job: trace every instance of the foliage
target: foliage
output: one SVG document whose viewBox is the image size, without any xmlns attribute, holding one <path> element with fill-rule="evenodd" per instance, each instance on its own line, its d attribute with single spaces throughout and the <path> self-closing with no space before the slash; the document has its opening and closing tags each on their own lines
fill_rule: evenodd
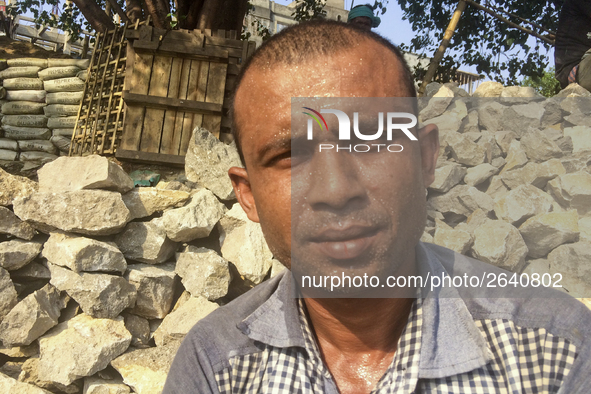
<svg viewBox="0 0 591 394">
<path fill-rule="evenodd" d="M 440 67 L 440 72 L 447 75 L 459 66 L 475 65 L 478 73 L 486 74 L 490 78 L 506 84 L 518 84 L 518 76 L 541 76 L 550 60 L 547 55 L 550 45 L 539 40 L 531 40 L 529 34 L 511 27 L 492 16 L 467 4 Z M 403 18 L 409 20 L 416 34 L 409 45 L 402 45 L 403 49 L 431 56 L 440 44 L 445 31 L 458 4 L 458 0 L 397 0 L 403 11 Z M 519 16 L 555 32 L 557 26 L 559 12 L 564 0 L 546 0 L 524 2 L 513 0 L 492 0 L 480 2 L 484 5 L 492 6 Z M 516 18 L 504 15 L 507 19 L 528 28 L 533 28 Z"/>
<path fill-rule="evenodd" d="M 541 94 L 546 97 L 552 97 L 556 95 L 560 90 L 560 85 L 559 81 L 555 77 L 555 70 L 553 66 L 548 70 L 543 72 L 542 76 L 525 77 L 521 83 L 521 86 L 532 87 Z"/>
<path fill-rule="evenodd" d="M 295 10 L 292 14 L 295 20 L 299 22 L 304 21 L 310 20 L 318 17 L 322 17 L 326 16 L 326 12 L 323 7 L 326 5 L 326 1 L 318 0 L 296 0 Z"/>
<path fill-rule="evenodd" d="M 14 17 L 28 13 L 32 14 L 38 30 L 41 26 L 56 27 L 65 32 L 69 33 L 72 39 L 76 40 L 80 38 L 83 30 L 92 31 L 92 29 L 83 17 L 77 7 L 70 3 L 64 2 L 62 8 L 57 17 L 46 9 L 50 10 L 54 7 L 59 7 L 60 0 L 19 0 L 9 5 L 7 8 L 11 15 Z M 105 0 L 102 0 L 103 6 Z"/>
</svg>

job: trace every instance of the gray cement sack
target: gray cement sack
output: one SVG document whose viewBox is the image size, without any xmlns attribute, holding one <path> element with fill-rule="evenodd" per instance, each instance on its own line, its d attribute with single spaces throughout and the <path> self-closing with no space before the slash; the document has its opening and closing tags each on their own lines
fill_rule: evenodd
<svg viewBox="0 0 591 394">
<path fill-rule="evenodd" d="M 18 153 L 12 150 L 10 150 L 0 149 L 0 160 L 10 161 L 14 161 L 18 159 Z"/>
<path fill-rule="evenodd" d="M 3 127 L 5 133 L 5 137 L 16 140 L 47 139 L 51 138 L 51 132 L 48 128 L 34 127 L 17 127 L 13 126 L 3 125 Z"/>
<path fill-rule="evenodd" d="M 76 77 L 72 77 L 70 78 L 63 78 L 46 81 L 43 82 L 44 88 L 47 92 L 66 92 L 83 91 L 85 86 L 85 82 Z"/>
<path fill-rule="evenodd" d="M 77 115 L 80 105 L 73 105 L 55 104 L 51 104 L 43 108 L 45 115 L 49 117 L 74 116 Z"/>
<path fill-rule="evenodd" d="M 34 102 L 45 103 L 46 97 L 46 92 L 43 90 L 10 90 L 6 92 L 6 100 L 11 101 L 27 101 Z"/>
<path fill-rule="evenodd" d="M 42 80 L 38 78 L 11 78 L 3 80 L 3 87 L 8 90 L 42 90 L 44 89 Z"/>
<path fill-rule="evenodd" d="M 55 136 L 61 136 L 66 137 L 69 139 L 71 139 L 72 134 L 74 133 L 74 129 L 70 128 L 57 128 L 52 130 L 52 135 Z"/>
<path fill-rule="evenodd" d="M 87 70 L 82 70 L 84 71 L 80 71 L 76 76 L 82 80 L 85 81 L 87 80 L 88 73 Z"/>
<path fill-rule="evenodd" d="M 68 153 L 70 148 L 71 143 L 71 139 L 67 137 L 63 136 L 54 136 L 50 138 L 51 143 L 61 151 L 61 152 Z"/>
<path fill-rule="evenodd" d="M 21 151 L 36 151 L 54 154 L 58 153 L 57 149 L 51 141 L 45 140 L 18 140 L 18 146 Z"/>
<path fill-rule="evenodd" d="M 74 128 L 76 123 L 77 116 L 70 116 L 68 117 L 62 117 L 48 118 L 47 125 L 50 129 L 55 129 Z"/>
<path fill-rule="evenodd" d="M 25 152 L 21 152 L 19 156 L 19 161 L 34 161 L 38 162 L 45 163 L 52 161 L 58 158 L 58 156 L 53 154 L 43 152 L 31 151 L 27 151 Z"/>
<path fill-rule="evenodd" d="M 46 96 L 46 104 L 68 104 L 73 105 L 71 104 L 79 105 L 82 100 L 84 96 L 83 90 L 78 92 L 71 92 L 49 93 Z"/>
<path fill-rule="evenodd" d="M 8 59 L 6 64 L 10 67 L 21 67 L 34 66 L 42 68 L 47 68 L 48 63 L 47 59 L 31 58 L 18 58 L 16 59 Z"/>
<path fill-rule="evenodd" d="M 44 81 L 63 78 L 74 77 L 80 72 L 80 68 L 73 66 L 68 66 L 64 67 L 54 67 L 48 68 L 43 70 L 38 73 L 40 79 Z"/>
<path fill-rule="evenodd" d="M 6 70 L 0 71 L 0 79 L 5 79 L 23 77 L 27 77 L 36 78 L 41 68 L 36 66 L 30 66 L 28 67 L 10 67 Z"/>
<path fill-rule="evenodd" d="M 75 66 L 80 68 L 81 69 L 87 69 L 90 63 L 90 59 L 48 59 L 48 67 L 58 67 Z"/>
<path fill-rule="evenodd" d="M 44 103 L 33 102 L 27 101 L 12 101 L 6 103 L 2 105 L 2 113 L 5 115 L 26 115 L 43 114 L 43 108 L 47 105 Z"/>
<path fill-rule="evenodd" d="M 18 151 L 18 145 L 17 141 L 10 139 L 4 138 L 0 138 L 0 149 Z"/>
<path fill-rule="evenodd" d="M 5 115 L 2 119 L 3 130 L 6 130 L 6 125 L 12 126 L 23 127 L 47 127 L 48 118 L 43 115 Z"/>
</svg>

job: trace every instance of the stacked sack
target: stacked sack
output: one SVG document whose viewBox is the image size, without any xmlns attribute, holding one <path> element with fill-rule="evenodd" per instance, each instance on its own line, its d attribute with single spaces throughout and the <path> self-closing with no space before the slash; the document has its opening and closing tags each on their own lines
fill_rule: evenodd
<svg viewBox="0 0 591 394">
<path fill-rule="evenodd" d="M 235 199 L 229 179 L 220 175 L 240 162 L 235 146 L 222 143 L 206 130 L 200 130 L 189 145 L 186 179 L 160 183 L 155 187 L 134 188 L 134 181 L 116 164 L 101 156 L 60 157 L 38 170 L 39 183 L 0 171 L 0 393 L 160 393 L 180 341 L 198 320 L 251 287 L 276 274 L 280 267 L 272 258 L 259 225 L 249 221 Z"/>
<path fill-rule="evenodd" d="M 18 160 L 26 162 L 43 163 L 53 160 L 60 155 L 67 155 L 79 107 L 83 97 L 88 59 L 48 59 L 22 58 L 6 60 L 7 68 L 0 72 L 0 79 L 2 80 L 4 97 L 2 101 L 2 124 L 3 138 L 0 138 L 0 160 Z"/>
</svg>

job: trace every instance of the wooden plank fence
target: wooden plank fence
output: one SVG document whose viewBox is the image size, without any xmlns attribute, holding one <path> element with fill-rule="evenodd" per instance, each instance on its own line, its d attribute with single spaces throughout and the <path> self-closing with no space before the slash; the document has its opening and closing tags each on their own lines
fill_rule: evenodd
<svg viewBox="0 0 591 394">
<path fill-rule="evenodd" d="M 255 42 L 238 40 L 236 31 L 212 31 L 165 30 L 152 27 L 147 21 L 131 26 L 123 26 L 99 35 L 93 53 L 83 100 L 79 111 L 70 149 L 70 156 L 79 156 L 91 154 L 112 154 L 121 159 L 183 166 L 190 138 L 195 127 L 204 127 L 227 144 L 231 141 L 229 112 L 231 92 L 242 62 L 255 50 Z"/>
</svg>

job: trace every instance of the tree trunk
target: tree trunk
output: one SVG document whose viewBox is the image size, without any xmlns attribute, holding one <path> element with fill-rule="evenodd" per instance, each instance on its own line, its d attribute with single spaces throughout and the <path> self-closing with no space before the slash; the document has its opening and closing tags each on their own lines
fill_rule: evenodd
<svg viewBox="0 0 591 394">
<path fill-rule="evenodd" d="M 196 28 L 198 21 L 200 12 L 203 6 L 204 0 L 177 0 L 178 3 L 177 14 L 180 29 L 187 29 L 191 30 Z"/>
<path fill-rule="evenodd" d="M 126 13 L 131 22 L 134 23 L 139 19 L 140 21 L 143 20 L 143 14 L 140 0 L 126 0 Z"/>
<path fill-rule="evenodd" d="M 147 11 L 151 17 L 155 27 L 160 28 L 169 29 L 170 25 L 167 19 L 167 16 L 170 12 L 169 4 L 167 0 L 145 0 L 146 8 Z"/>
<path fill-rule="evenodd" d="M 187 18 L 187 28 L 205 29 L 211 29 L 213 32 L 219 29 L 230 30 L 234 30 L 241 32 L 244 18 L 247 8 L 247 0 L 202 0 L 198 2 L 203 1 L 203 6 L 198 10 L 190 9 L 198 15 L 189 14 Z M 179 8 L 181 3 L 188 2 L 190 5 L 190 1 L 184 0 L 179 0 Z M 195 23 L 193 26 L 190 22 Z"/>
<path fill-rule="evenodd" d="M 94 0 L 72 0 L 73 2 L 78 8 L 92 27 L 92 28 L 98 32 L 103 32 L 110 29 L 114 28 L 114 25 L 112 21 L 106 14 L 103 9 L 102 10 Z"/>
</svg>

